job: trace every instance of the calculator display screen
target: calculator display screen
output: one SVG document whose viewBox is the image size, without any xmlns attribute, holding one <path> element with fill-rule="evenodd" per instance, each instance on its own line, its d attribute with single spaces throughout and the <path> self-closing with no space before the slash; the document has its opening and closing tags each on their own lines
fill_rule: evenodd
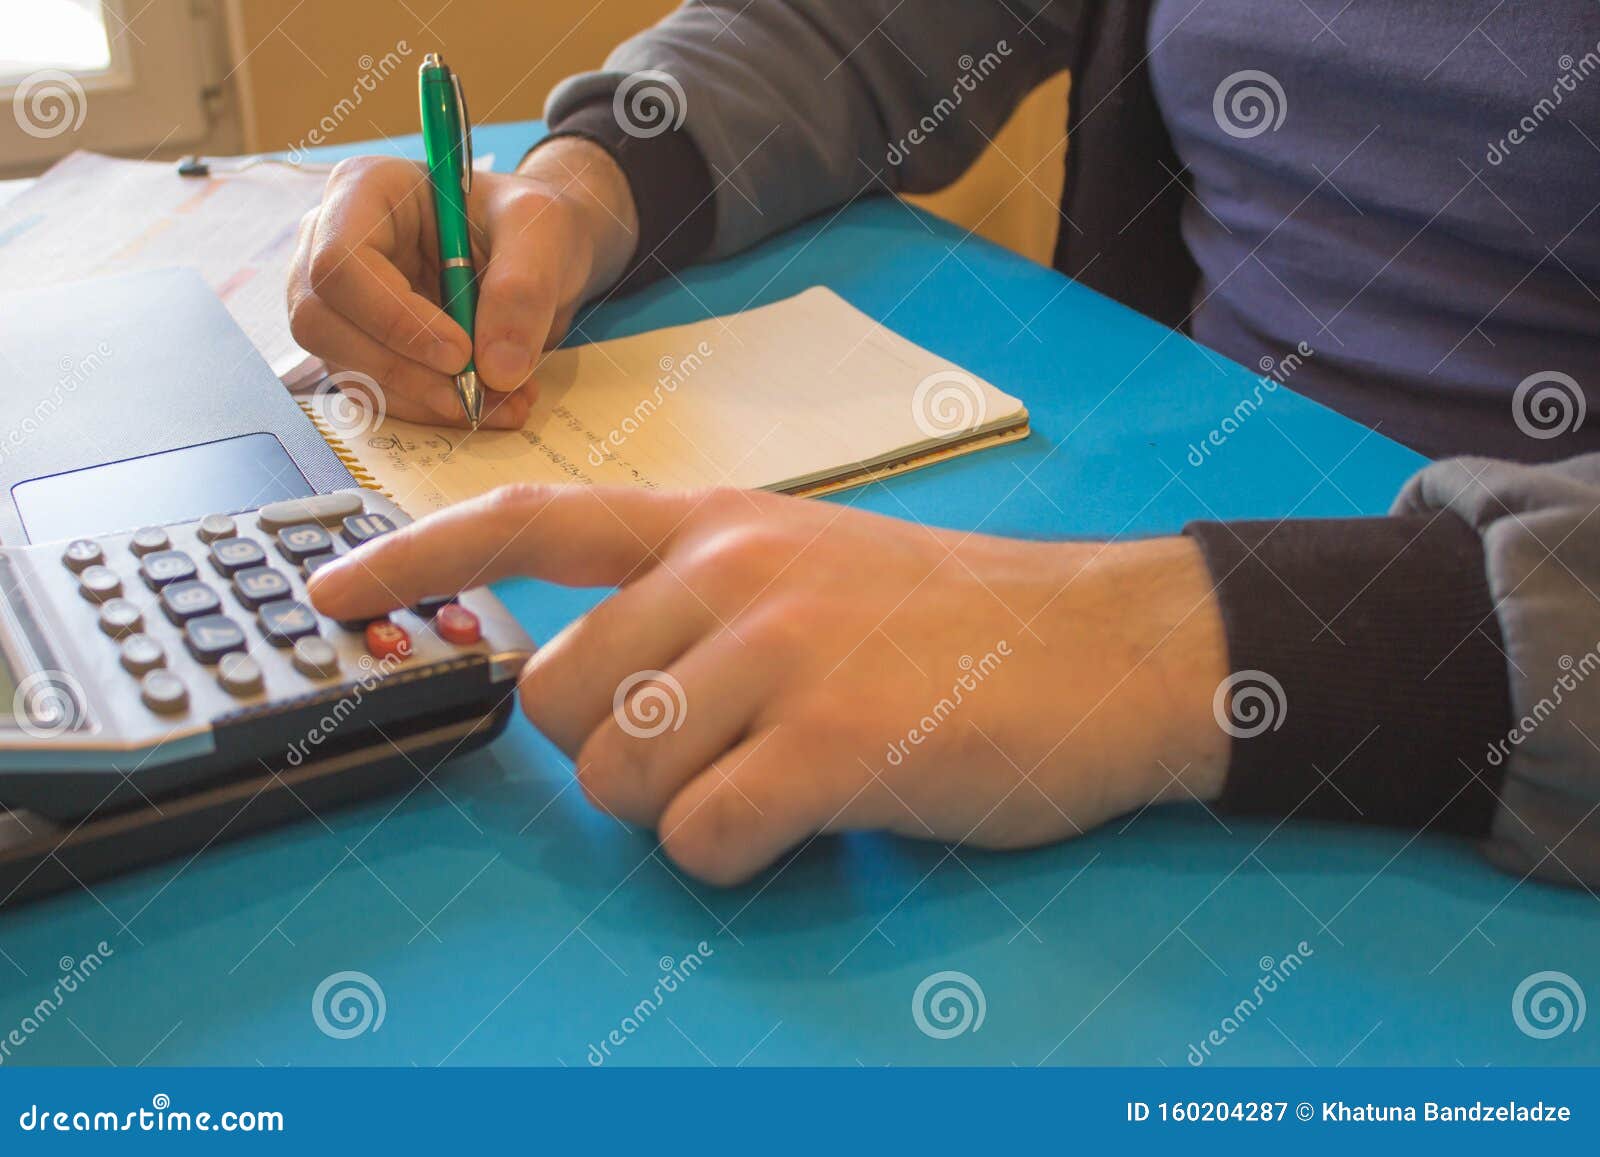
<svg viewBox="0 0 1600 1157">
<path fill-rule="evenodd" d="M 194 445 L 25 481 L 12 488 L 12 496 L 30 542 L 38 543 L 197 519 L 209 513 L 232 513 L 285 499 L 305 497 L 314 492 L 274 434 L 262 432 Z"/>
</svg>

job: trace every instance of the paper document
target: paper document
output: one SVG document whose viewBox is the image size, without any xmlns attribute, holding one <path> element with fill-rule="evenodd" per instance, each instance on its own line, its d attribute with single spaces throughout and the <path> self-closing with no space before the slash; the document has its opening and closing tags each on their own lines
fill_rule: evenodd
<svg viewBox="0 0 1600 1157">
<path fill-rule="evenodd" d="M 1027 412 L 1020 401 L 883 327 L 826 288 L 813 288 L 789 299 L 723 318 L 550 352 L 535 371 L 540 397 L 523 429 L 466 431 L 379 418 L 370 405 L 323 390 L 304 403 L 350 462 L 416 516 L 513 481 L 625 483 L 661 488 L 734 487 L 817 493 L 1027 434 Z"/>
</svg>

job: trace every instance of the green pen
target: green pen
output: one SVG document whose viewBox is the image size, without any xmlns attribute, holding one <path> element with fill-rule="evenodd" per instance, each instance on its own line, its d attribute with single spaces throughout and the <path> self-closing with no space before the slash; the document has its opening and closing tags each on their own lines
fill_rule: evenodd
<svg viewBox="0 0 1600 1157">
<path fill-rule="evenodd" d="M 473 338 L 478 293 L 466 203 L 473 175 L 470 127 L 460 80 L 436 53 L 427 53 L 419 69 L 421 125 L 436 216 L 440 270 L 440 296 L 443 309 Z M 482 411 L 482 395 L 473 360 L 469 359 L 464 369 L 454 376 L 454 384 L 465 414 L 474 428 L 479 424 Z"/>
</svg>

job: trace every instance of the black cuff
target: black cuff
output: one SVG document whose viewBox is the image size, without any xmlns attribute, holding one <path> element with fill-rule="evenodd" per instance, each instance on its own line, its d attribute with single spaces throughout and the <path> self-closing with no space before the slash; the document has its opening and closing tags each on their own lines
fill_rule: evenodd
<svg viewBox="0 0 1600 1157">
<path fill-rule="evenodd" d="M 550 126 L 549 134 L 529 150 L 530 154 L 552 140 L 568 136 L 587 140 L 606 150 L 622 171 L 633 195 L 640 231 L 634 255 L 617 284 L 618 292 L 636 290 L 671 271 L 689 264 L 709 247 L 714 233 L 715 209 L 709 168 L 697 145 L 687 133 L 673 127 L 648 138 L 632 135 L 619 125 L 609 100 L 583 104 Z"/>
<path fill-rule="evenodd" d="M 1184 531 L 1199 544 L 1216 586 L 1234 675 L 1232 698 L 1217 708 L 1233 739 L 1230 768 L 1219 806 L 1234 813 L 1340 819 L 1479 835 L 1488 831 L 1503 772 L 1487 767 L 1484 752 L 1510 725 L 1509 679 L 1479 536 L 1450 512 L 1406 517 L 1190 524 Z M 1265 689 L 1251 703 L 1250 688 Z"/>
</svg>

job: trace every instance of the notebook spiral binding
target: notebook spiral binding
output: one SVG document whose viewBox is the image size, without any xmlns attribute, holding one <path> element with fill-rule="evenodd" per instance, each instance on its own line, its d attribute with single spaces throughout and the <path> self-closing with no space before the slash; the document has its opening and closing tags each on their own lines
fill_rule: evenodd
<svg viewBox="0 0 1600 1157">
<path fill-rule="evenodd" d="M 381 485 L 339 435 L 324 419 L 310 402 L 301 399 L 298 404 L 320 436 L 361 487 L 381 494 L 393 501 L 397 501 L 394 495 L 385 487 Z"/>
</svg>

